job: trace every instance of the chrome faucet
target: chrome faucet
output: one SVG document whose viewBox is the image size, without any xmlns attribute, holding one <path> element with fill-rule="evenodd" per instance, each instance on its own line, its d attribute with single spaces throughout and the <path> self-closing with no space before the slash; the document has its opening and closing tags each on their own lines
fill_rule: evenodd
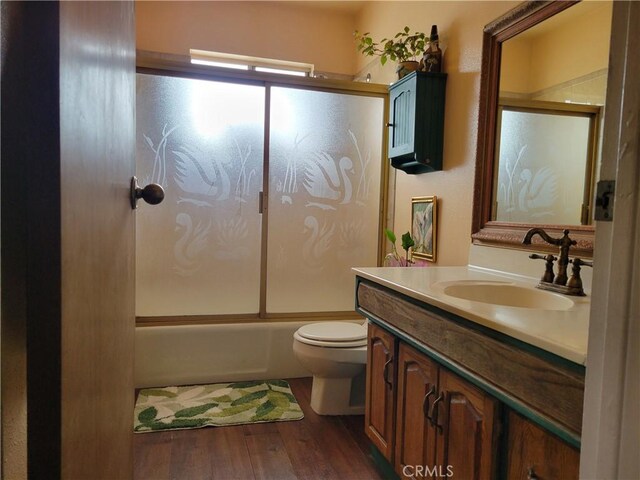
<svg viewBox="0 0 640 480">
<path fill-rule="evenodd" d="M 522 242 L 523 244 L 530 245 L 533 236 L 538 235 L 545 241 L 550 244 L 559 247 L 559 256 L 557 257 L 558 269 L 558 273 L 554 277 L 553 270 L 553 262 L 557 259 L 552 255 L 542 256 L 535 254 L 529 256 L 533 259 L 542 259 L 546 261 L 545 268 L 545 272 L 540 282 L 537 287 L 543 289 L 571 295 L 585 296 L 580 275 L 580 270 L 581 266 L 592 266 L 591 262 L 585 262 L 578 258 L 570 261 L 569 256 L 570 247 L 578 243 L 569 237 L 569 230 L 565 229 L 561 238 L 554 238 L 550 236 L 541 228 L 532 228 L 526 234 Z M 568 280 L 567 272 L 567 268 L 570 262 L 573 263 L 572 277 Z"/>
</svg>

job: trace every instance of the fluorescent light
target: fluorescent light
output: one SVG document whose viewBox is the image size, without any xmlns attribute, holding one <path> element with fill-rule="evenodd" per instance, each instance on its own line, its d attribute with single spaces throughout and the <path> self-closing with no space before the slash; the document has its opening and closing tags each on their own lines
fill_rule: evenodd
<svg viewBox="0 0 640 480">
<path fill-rule="evenodd" d="M 255 70 L 259 72 L 272 73 L 299 76 L 303 77 L 308 75 L 303 71 L 288 70 L 284 69 L 280 69 L 265 67 L 255 67 Z"/>
<path fill-rule="evenodd" d="M 192 49 L 190 49 L 191 63 L 197 64 L 254 71 L 301 76 L 313 76 L 314 66 L 313 64 L 257 57 Z"/>
<path fill-rule="evenodd" d="M 204 65 L 218 67 L 235 69 L 244 70 L 249 70 L 249 66 L 240 64 L 220 62 L 216 61 L 204 60 L 191 58 L 191 63 L 194 64 Z"/>
</svg>

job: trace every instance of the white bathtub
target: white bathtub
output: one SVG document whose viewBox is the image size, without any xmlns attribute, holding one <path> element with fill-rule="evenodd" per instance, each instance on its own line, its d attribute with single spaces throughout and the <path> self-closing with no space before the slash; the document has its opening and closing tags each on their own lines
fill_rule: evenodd
<svg viewBox="0 0 640 480">
<path fill-rule="evenodd" d="M 260 323 L 207 325 L 137 327 L 135 335 L 135 384 L 137 388 L 157 386 L 184 385 L 231 381 L 305 377 L 312 376 L 297 361 L 292 351 L 293 334 L 298 328 L 308 322 L 262 322 Z"/>
</svg>

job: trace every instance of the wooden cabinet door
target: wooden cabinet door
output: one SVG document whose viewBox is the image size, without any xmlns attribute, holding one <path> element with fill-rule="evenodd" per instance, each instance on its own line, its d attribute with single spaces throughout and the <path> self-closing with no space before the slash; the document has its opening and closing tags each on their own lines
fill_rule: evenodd
<svg viewBox="0 0 640 480">
<path fill-rule="evenodd" d="M 429 421 L 429 415 L 434 400 L 438 394 L 438 365 L 423 354 L 401 342 L 398 353 L 398 388 L 397 402 L 395 452 L 395 470 L 401 478 L 419 478 L 420 470 L 416 471 L 416 466 L 424 466 L 433 467 L 435 463 L 435 453 L 436 431 Z"/>
<path fill-rule="evenodd" d="M 393 158 L 408 154 L 414 151 L 415 124 L 416 104 L 416 76 L 400 82 L 390 88 L 390 115 L 389 146 L 388 148 L 389 158 Z"/>
<path fill-rule="evenodd" d="M 440 393 L 434 414 L 437 424 L 436 464 L 445 472 L 450 471 L 454 478 L 475 479 L 490 479 L 495 477 L 498 428 L 498 401 L 452 372 L 442 368 L 439 375 Z"/>
<path fill-rule="evenodd" d="M 536 479 L 561 479 L 565 480 L 578 479 L 579 471 L 579 451 L 568 444 L 512 411 L 510 411 L 508 417 L 508 425 L 507 478 L 515 480 Z"/>
<path fill-rule="evenodd" d="M 368 359 L 367 364 L 366 387 L 365 432 L 376 447 L 392 464 L 393 460 L 394 406 L 396 388 L 395 387 L 396 369 L 395 354 L 397 341 L 394 336 L 385 330 L 373 324 L 369 324 L 368 331 Z"/>
</svg>

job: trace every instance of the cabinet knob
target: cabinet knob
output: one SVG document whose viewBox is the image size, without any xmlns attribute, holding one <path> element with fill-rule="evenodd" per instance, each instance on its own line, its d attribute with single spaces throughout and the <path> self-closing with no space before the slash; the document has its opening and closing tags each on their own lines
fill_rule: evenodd
<svg viewBox="0 0 640 480">
<path fill-rule="evenodd" d="M 394 124 L 389 122 L 389 123 L 386 124 L 387 127 L 393 128 L 394 126 Z"/>
<path fill-rule="evenodd" d="M 533 466 L 528 468 L 527 476 L 527 480 L 538 480 L 539 478 L 535 473 Z"/>
</svg>

